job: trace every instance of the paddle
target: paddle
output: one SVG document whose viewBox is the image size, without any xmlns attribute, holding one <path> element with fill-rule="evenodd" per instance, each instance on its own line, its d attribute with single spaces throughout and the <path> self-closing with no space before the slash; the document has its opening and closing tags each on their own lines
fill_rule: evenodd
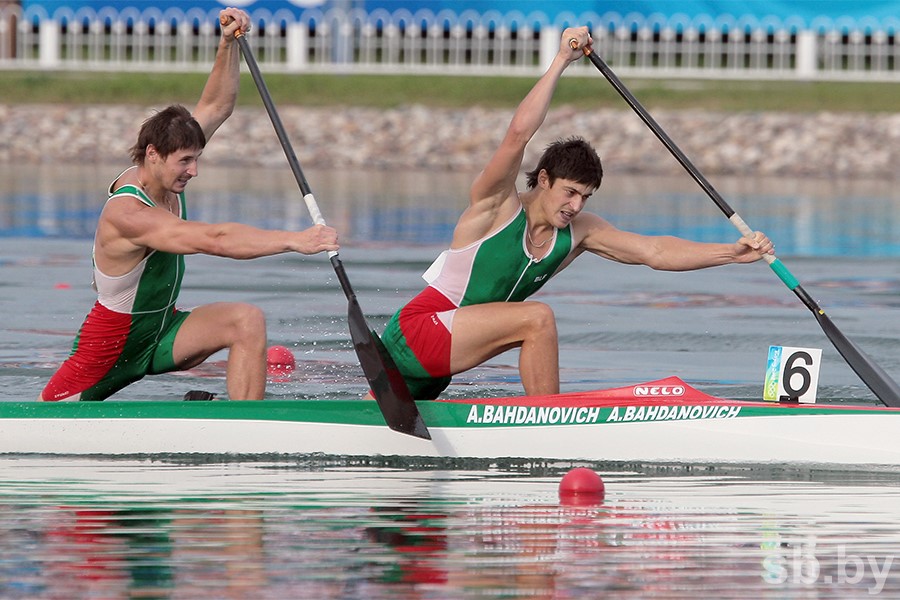
<svg viewBox="0 0 900 600">
<path fill-rule="evenodd" d="M 803 303 L 814 315 L 826 335 L 848 364 L 877 397 L 887 406 L 900 407 L 900 386 L 881 368 L 850 340 L 846 337 L 802 287 L 800 283 L 780 260 L 774 256 L 768 254 L 763 257 L 774 272 L 788 288 L 792 290 Z M 599 56 L 589 46 L 582 49 L 584 53 L 609 82 L 721 210 L 743 236 L 752 238 L 754 233 L 738 214 L 728 204 L 678 147 Z M 577 42 L 571 39 L 570 44 L 573 49 L 577 49 Z"/>
<path fill-rule="evenodd" d="M 393 430 L 425 439 L 432 439 L 414 401 L 400 373 L 377 334 L 369 328 L 337 252 L 332 250 L 328 255 L 348 302 L 348 314 L 350 334 L 364 373 L 372 392 L 388 426 Z M 292 171 L 299 186 L 310 214 L 314 223 L 324 225 L 325 221 L 302 171 L 250 47 L 242 31 L 238 30 L 235 35 Z M 222 25 L 230 23 L 230 17 L 222 17 Z"/>
</svg>

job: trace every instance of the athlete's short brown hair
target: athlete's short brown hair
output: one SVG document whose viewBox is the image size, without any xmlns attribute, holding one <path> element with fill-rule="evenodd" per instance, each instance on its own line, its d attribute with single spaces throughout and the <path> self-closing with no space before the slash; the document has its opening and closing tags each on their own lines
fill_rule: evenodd
<svg viewBox="0 0 900 600">
<path fill-rule="evenodd" d="M 565 179 L 589 186 L 595 189 L 599 188 L 602 180 L 603 172 L 600 157 L 590 143 L 580 137 L 573 137 L 565 139 L 560 139 L 548 145 L 538 162 L 535 169 L 526 173 L 527 179 L 527 186 L 530 190 L 536 187 L 539 173 L 546 169 L 551 186 L 558 179 Z"/>
<path fill-rule="evenodd" d="M 206 137 L 200 125 L 187 109 L 180 105 L 172 105 L 158 112 L 144 121 L 140 130 L 137 142 L 130 151 L 133 162 L 139 165 L 143 164 L 146 152 L 148 146 L 153 145 L 159 154 L 164 158 L 177 151 L 187 149 L 203 149 L 206 144 Z"/>
</svg>

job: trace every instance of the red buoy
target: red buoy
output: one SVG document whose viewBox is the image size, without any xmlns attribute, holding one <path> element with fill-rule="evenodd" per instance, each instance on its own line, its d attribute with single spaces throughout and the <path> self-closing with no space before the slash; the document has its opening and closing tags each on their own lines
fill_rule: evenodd
<svg viewBox="0 0 900 600">
<path fill-rule="evenodd" d="M 583 467 L 571 469 L 560 481 L 559 490 L 559 496 L 562 504 L 575 505 L 583 505 L 600 504 L 605 498 L 605 485 L 601 477 L 591 469 Z"/>
<path fill-rule="evenodd" d="M 281 376 L 290 375 L 296 366 L 294 354 L 287 348 L 279 345 L 273 345 L 267 349 L 267 373 L 271 376 Z"/>
</svg>

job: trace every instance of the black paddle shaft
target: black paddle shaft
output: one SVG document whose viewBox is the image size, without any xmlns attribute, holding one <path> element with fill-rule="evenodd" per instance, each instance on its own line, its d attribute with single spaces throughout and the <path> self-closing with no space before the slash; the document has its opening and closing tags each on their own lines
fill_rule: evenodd
<svg viewBox="0 0 900 600">
<path fill-rule="evenodd" d="M 345 270 L 337 252 L 329 252 L 329 258 L 348 302 L 348 318 L 351 337 L 363 371 L 386 423 L 393 430 L 425 439 L 431 439 L 430 434 L 406 385 L 396 366 L 375 332 L 369 328 Z M 250 47 L 242 32 L 237 32 L 236 38 L 292 171 L 301 191 L 314 223 L 324 225 L 325 221 L 319 210 L 311 189 L 305 177 Z"/>
<path fill-rule="evenodd" d="M 900 407 L 900 387 L 888 374 L 842 333 L 780 260 L 771 255 L 765 255 L 765 260 L 776 274 L 814 315 L 823 331 L 843 358 L 859 377 L 886 406 Z M 584 53 L 620 95 L 720 209 L 745 237 L 753 237 L 753 232 L 744 221 L 728 204 L 706 178 L 694 165 L 601 58 L 589 47 L 584 47 Z"/>
</svg>

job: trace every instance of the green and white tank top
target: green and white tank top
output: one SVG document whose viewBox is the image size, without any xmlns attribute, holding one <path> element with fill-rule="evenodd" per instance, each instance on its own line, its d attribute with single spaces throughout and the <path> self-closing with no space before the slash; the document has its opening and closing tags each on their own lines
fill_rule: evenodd
<svg viewBox="0 0 900 600">
<path fill-rule="evenodd" d="M 574 250 L 571 224 L 554 232 L 551 249 L 543 258 L 537 259 L 528 252 L 526 244 L 526 213 L 521 207 L 517 214 L 498 230 L 464 248 L 445 250 L 422 277 L 457 306 L 503 301 L 509 302 L 522 301 L 539 290 L 556 272 L 569 254 Z"/>
<path fill-rule="evenodd" d="M 98 293 L 98 301 L 107 308 L 116 312 L 137 315 L 171 310 L 177 300 L 184 271 L 184 256 L 152 250 L 130 272 L 120 276 L 107 276 L 97 267 L 95 260 L 93 267 L 94 286 Z M 108 202 L 125 197 L 132 197 L 149 206 L 156 206 L 152 199 L 139 187 L 132 185 L 124 185 L 113 191 L 110 186 Z M 179 195 L 179 218 L 187 219 L 185 197 L 183 193 Z"/>
</svg>

